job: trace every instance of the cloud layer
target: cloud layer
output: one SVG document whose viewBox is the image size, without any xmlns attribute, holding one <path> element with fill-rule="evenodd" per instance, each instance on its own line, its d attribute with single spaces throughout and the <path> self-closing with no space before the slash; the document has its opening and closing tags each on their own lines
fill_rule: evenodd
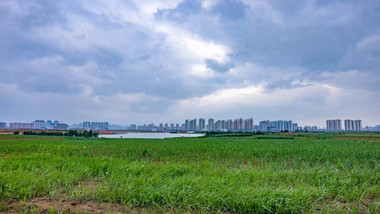
<svg viewBox="0 0 380 214">
<path fill-rule="evenodd" d="M 302 124 L 323 126 L 326 119 L 337 118 L 363 119 L 363 125 L 374 125 L 380 123 L 380 74 L 380 1 L 305 1 L 221 0 L 123 1 L 119 0 L 93 1 L 3 0 L 0 5 L 0 121 L 29 121 L 37 119 L 56 119 L 69 123 L 76 123 L 87 120 L 125 124 L 136 123 L 181 122 L 187 118 L 210 117 L 224 119 L 246 117 L 253 117 L 256 121 L 267 119 L 291 119 Z"/>
</svg>

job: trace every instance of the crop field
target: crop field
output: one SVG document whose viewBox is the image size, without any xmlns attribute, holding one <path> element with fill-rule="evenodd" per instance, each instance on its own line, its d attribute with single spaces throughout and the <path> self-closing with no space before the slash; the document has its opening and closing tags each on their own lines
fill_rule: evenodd
<svg viewBox="0 0 380 214">
<path fill-rule="evenodd" d="M 308 134 L 302 135 L 267 137 L 213 137 L 157 140 L 141 139 L 115 139 L 0 135 L 0 213 L 151 213 L 380 213 L 380 141 L 376 135 L 361 139 L 355 134 L 353 139 L 338 139 L 329 135 Z"/>
</svg>

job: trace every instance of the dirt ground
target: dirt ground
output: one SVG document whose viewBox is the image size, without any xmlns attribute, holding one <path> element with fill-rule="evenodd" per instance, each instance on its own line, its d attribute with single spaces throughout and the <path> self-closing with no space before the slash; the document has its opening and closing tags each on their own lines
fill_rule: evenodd
<svg viewBox="0 0 380 214">
<path fill-rule="evenodd" d="M 142 213 L 138 210 L 135 210 L 121 206 L 121 205 L 105 203 L 98 203 L 91 201 L 70 201 L 63 198 L 56 200 L 52 200 L 46 196 L 44 197 L 37 197 L 32 199 L 25 202 L 21 201 L 15 202 L 9 202 L 4 204 L 3 212 L 0 212 L 1 214 L 4 213 L 51 213 L 52 211 L 55 213 L 59 212 L 64 213 Z"/>
<path fill-rule="evenodd" d="M 65 193 L 61 193 L 58 199 L 52 199 L 48 196 L 38 197 L 33 198 L 26 201 L 14 201 L 0 202 L 0 214 L 11 213 L 33 213 L 37 214 L 54 213 L 97 213 L 95 214 L 109 213 L 113 214 L 120 213 L 149 213 L 149 211 L 143 208 L 133 207 L 128 206 L 120 204 L 103 203 L 99 203 L 94 201 L 84 200 L 70 200 Z M 89 190 L 95 192 L 100 182 L 96 181 L 84 181 L 79 184 L 84 186 Z"/>
</svg>

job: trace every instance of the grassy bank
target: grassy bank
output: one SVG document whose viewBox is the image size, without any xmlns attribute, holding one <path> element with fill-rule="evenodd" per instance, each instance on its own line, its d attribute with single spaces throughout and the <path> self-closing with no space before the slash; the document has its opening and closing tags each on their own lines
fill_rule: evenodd
<svg viewBox="0 0 380 214">
<path fill-rule="evenodd" d="M 293 213 L 341 211 L 372 213 L 379 212 L 380 178 L 380 142 L 375 140 L 324 139 L 297 137 L 293 139 L 280 139 L 247 137 L 243 138 L 194 138 L 155 140 L 140 139 L 110 139 L 26 136 L 0 136 L 0 199 L 3 204 L 0 209 L 7 209 L 6 204 L 10 201 L 29 201 L 37 197 L 47 197 L 55 201 L 63 197 L 69 201 L 91 201 L 101 203 L 120 204 L 127 207 L 145 208 L 163 211 L 185 212 L 282 213 Z"/>
</svg>

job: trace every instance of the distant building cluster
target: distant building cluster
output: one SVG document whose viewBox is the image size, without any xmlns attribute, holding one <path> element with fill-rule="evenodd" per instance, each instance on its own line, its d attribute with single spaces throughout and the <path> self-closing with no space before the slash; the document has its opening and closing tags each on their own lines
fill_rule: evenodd
<svg viewBox="0 0 380 214">
<path fill-rule="evenodd" d="M 206 123 L 206 119 L 202 118 L 199 119 L 185 120 L 185 122 L 182 126 L 185 131 L 254 131 L 254 122 L 253 118 L 244 119 L 242 118 L 237 119 L 221 120 L 216 120 L 213 118 L 209 118 L 207 121 L 207 125 Z"/>
<path fill-rule="evenodd" d="M 108 130 L 109 123 L 107 122 L 94 122 L 87 121 L 83 122 L 83 128 L 89 130 Z"/>
<path fill-rule="evenodd" d="M 258 125 L 254 125 L 254 118 L 243 119 L 243 118 L 224 120 L 216 120 L 213 118 L 206 119 L 202 118 L 197 119 L 187 119 L 183 124 L 165 123 L 161 123 L 157 126 L 153 124 L 143 125 L 139 126 L 135 124 L 130 125 L 129 130 L 146 131 L 252 131 L 275 132 L 286 131 L 286 130 L 290 132 L 298 130 L 302 131 L 302 127 L 299 127 L 297 123 L 293 123 L 291 120 L 287 121 L 280 120 L 274 121 L 261 121 Z M 307 129 L 311 131 L 315 131 L 320 130 L 315 126 L 308 126 Z"/>
<path fill-rule="evenodd" d="M 326 128 L 320 128 L 316 126 L 306 126 L 302 127 L 290 120 L 278 120 L 272 121 L 268 120 L 260 121 L 258 125 L 254 125 L 254 119 L 252 118 L 243 119 L 243 118 L 224 120 L 216 120 L 212 118 L 207 119 L 203 118 L 197 119 L 186 119 L 183 124 L 165 123 L 160 123 L 159 125 L 151 124 L 137 125 L 132 123 L 126 130 L 139 131 L 151 131 L 155 132 L 174 131 L 174 132 L 181 131 L 187 132 L 220 131 L 244 131 L 281 132 L 295 132 L 300 131 L 315 132 L 326 131 L 330 132 L 345 131 L 368 131 L 379 130 L 379 126 L 373 127 L 366 127 L 362 130 L 362 120 L 354 120 L 348 119 L 344 120 L 344 127 L 342 127 L 342 120 L 338 119 L 326 120 Z M 8 127 L 6 122 L 0 122 L 0 129 L 38 129 L 42 130 L 46 129 L 59 130 L 65 130 L 70 128 L 67 124 L 49 120 L 46 121 L 42 120 L 36 120 L 31 123 L 23 123 L 11 122 Z M 77 125 L 76 124 L 72 125 L 71 129 L 82 129 L 98 131 L 103 130 L 109 130 L 109 122 L 95 122 L 85 121 L 81 124 Z"/>
<path fill-rule="evenodd" d="M 259 130 L 263 132 L 276 132 L 287 131 L 292 132 L 298 130 L 299 130 L 298 123 L 294 123 L 290 120 L 286 121 L 287 120 L 283 120 L 271 121 L 267 120 L 265 121 L 261 121 L 259 124 Z"/>
<path fill-rule="evenodd" d="M 201 118 L 198 119 L 194 119 L 190 120 L 190 119 L 185 120 L 185 123 L 181 124 L 167 123 L 161 123 L 157 126 L 153 124 L 138 126 L 135 124 L 130 125 L 129 130 L 148 131 L 254 131 L 255 129 L 252 118 L 246 119 L 241 119 L 243 118 L 232 120 L 218 120 L 216 121 L 212 118 L 207 119 Z M 258 128 L 256 125 L 256 129 Z"/>
<path fill-rule="evenodd" d="M 15 122 L 9 123 L 9 128 L 5 122 L 1 122 L 0 125 L 0 129 L 44 129 L 49 129 L 64 130 L 68 129 L 69 126 L 66 124 L 58 122 L 60 121 L 56 121 L 52 122 L 51 120 L 43 121 L 45 120 L 36 120 L 31 123 L 21 123 Z"/>
<path fill-rule="evenodd" d="M 360 120 L 354 120 L 346 119 L 344 122 L 344 130 L 347 131 L 361 131 L 362 129 L 362 121 Z M 326 130 L 329 131 L 342 131 L 342 123 L 340 119 L 334 119 L 332 120 L 326 120 Z"/>
<path fill-rule="evenodd" d="M 7 124 L 4 122 L 0 122 L 0 129 L 7 129 Z"/>
<path fill-rule="evenodd" d="M 187 119 L 183 124 L 165 123 L 160 123 L 159 125 L 151 124 L 138 125 L 134 124 L 129 126 L 128 130 L 143 131 L 251 131 L 274 132 L 300 132 L 305 131 L 309 132 L 332 131 L 362 131 L 362 120 L 345 120 L 345 129 L 342 129 L 342 124 L 341 120 L 326 120 L 326 128 L 320 128 L 316 126 L 300 126 L 291 120 L 278 120 L 272 121 L 268 120 L 260 121 L 258 125 L 254 125 L 254 121 L 253 118 L 243 119 L 243 118 L 224 120 L 216 120 L 213 118 L 206 119 L 201 118 L 197 119 Z"/>
</svg>

